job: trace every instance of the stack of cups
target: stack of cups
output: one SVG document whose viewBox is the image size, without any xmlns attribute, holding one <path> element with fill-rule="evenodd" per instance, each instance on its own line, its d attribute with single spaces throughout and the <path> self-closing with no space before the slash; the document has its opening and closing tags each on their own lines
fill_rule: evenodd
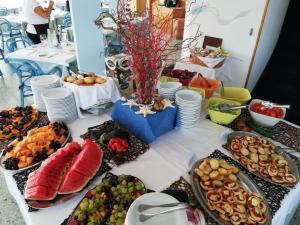
<svg viewBox="0 0 300 225">
<path fill-rule="evenodd" d="M 181 127 L 186 128 L 191 128 L 193 127 L 199 122 L 201 113 L 202 96 L 198 93 L 194 91 L 190 90 L 181 90 L 176 93 L 175 101 L 178 107 L 178 123 Z"/>
<path fill-rule="evenodd" d="M 42 93 L 42 97 L 44 101 L 47 111 L 47 115 L 50 121 L 53 122 L 59 122 L 70 123 L 78 118 L 77 109 L 76 105 L 75 98 L 72 91 L 66 88 L 55 88 L 53 89 L 47 90 Z"/>
<path fill-rule="evenodd" d="M 41 95 L 43 91 L 54 88 L 60 87 L 60 79 L 58 76 L 54 75 L 41 75 L 43 76 L 38 76 L 31 79 L 31 87 L 33 94 L 34 103 L 38 111 L 45 112 L 46 112 L 46 108 L 42 98 Z"/>
</svg>

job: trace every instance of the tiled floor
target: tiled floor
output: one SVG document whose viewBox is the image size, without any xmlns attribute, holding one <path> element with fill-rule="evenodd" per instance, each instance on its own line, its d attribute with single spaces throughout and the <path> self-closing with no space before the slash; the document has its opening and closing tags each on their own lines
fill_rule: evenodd
<svg viewBox="0 0 300 225">
<path fill-rule="evenodd" d="M 25 224 L 18 208 L 18 207 L 8 192 L 3 176 L 0 173 L 0 225 L 25 225 Z M 12 74 L 5 68 L 1 70 L 5 73 L 3 78 L 0 77 L 0 110 L 18 105 L 19 100 L 18 97 L 18 80 L 16 75 Z M 300 225 L 300 206 L 298 209 L 289 225 Z M 32 104 L 32 97 L 25 100 L 27 104 Z M 0 65 L 1 69 L 4 65 Z"/>
</svg>

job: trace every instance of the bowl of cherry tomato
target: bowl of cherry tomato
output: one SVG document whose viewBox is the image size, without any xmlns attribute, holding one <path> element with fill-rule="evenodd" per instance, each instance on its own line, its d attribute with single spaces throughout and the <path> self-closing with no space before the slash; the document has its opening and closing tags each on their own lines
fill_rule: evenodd
<svg viewBox="0 0 300 225">
<path fill-rule="evenodd" d="M 286 114 L 286 109 L 282 108 L 274 107 L 269 108 L 265 106 L 262 104 L 263 100 L 255 99 L 253 100 L 252 100 L 249 106 L 249 111 L 252 118 L 255 123 L 262 126 L 267 127 L 272 127 L 284 118 Z"/>
</svg>

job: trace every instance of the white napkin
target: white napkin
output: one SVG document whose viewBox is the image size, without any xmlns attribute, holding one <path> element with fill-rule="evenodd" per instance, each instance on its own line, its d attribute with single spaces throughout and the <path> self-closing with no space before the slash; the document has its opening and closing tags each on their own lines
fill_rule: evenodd
<svg viewBox="0 0 300 225">
<path fill-rule="evenodd" d="M 200 60 L 204 62 L 209 68 L 213 68 L 217 65 L 222 61 L 225 59 L 222 57 L 215 58 L 205 57 L 197 56 Z"/>
<path fill-rule="evenodd" d="M 79 86 L 75 84 L 66 82 L 63 82 L 63 86 L 72 90 L 74 94 L 78 113 L 79 117 L 82 118 L 84 117 L 81 112 L 80 109 L 86 110 L 87 109 L 95 105 L 104 103 L 108 101 L 109 99 L 109 101 L 114 103 L 121 98 L 119 90 L 116 84 L 112 78 L 108 77 L 104 77 L 107 81 L 103 84 L 97 84 L 90 86 Z"/>
</svg>

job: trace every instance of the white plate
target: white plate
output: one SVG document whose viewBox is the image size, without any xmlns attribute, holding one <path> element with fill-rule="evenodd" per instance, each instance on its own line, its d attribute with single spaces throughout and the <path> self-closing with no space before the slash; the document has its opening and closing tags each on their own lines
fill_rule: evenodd
<svg viewBox="0 0 300 225">
<path fill-rule="evenodd" d="M 179 82 L 163 82 L 165 83 L 161 83 L 159 87 L 159 89 L 178 89 L 182 87 L 182 84 Z"/>
<path fill-rule="evenodd" d="M 72 91 L 66 88 L 55 88 L 47 90 L 46 91 L 42 93 L 42 96 L 47 99 L 53 100 L 56 99 L 60 100 L 63 99 L 68 98 L 73 94 Z"/>
<path fill-rule="evenodd" d="M 52 85 L 57 83 L 61 80 L 60 79 L 58 76 L 54 75 L 40 75 L 42 76 L 33 77 L 35 78 L 31 79 L 31 84 L 33 84 L 35 86 L 52 86 Z"/>
<path fill-rule="evenodd" d="M 125 225 L 188 225 L 187 215 L 186 214 L 186 210 L 179 210 L 172 212 L 155 216 L 144 222 L 140 222 L 139 220 L 139 216 L 140 214 L 137 209 L 140 204 L 151 204 L 156 205 L 170 203 L 175 203 L 179 201 L 175 199 L 175 198 L 169 195 L 162 193 L 150 193 L 143 195 L 134 201 L 132 205 L 130 207 L 127 213 L 127 215 L 125 221 Z M 165 209 L 166 208 L 154 208 L 150 209 L 145 211 L 146 212 L 158 212 Z"/>
<path fill-rule="evenodd" d="M 202 98 L 202 96 L 198 93 L 196 91 L 188 90 L 181 90 L 177 92 L 176 93 L 176 98 L 178 101 L 185 102 L 201 102 Z"/>
</svg>

